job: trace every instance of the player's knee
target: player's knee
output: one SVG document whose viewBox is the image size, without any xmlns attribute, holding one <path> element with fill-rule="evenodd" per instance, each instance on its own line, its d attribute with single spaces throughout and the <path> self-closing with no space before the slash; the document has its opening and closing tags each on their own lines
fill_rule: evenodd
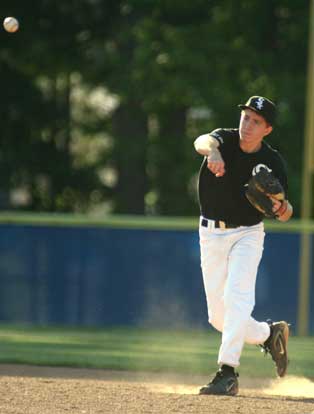
<svg viewBox="0 0 314 414">
<path fill-rule="evenodd" d="M 224 308 L 227 309 L 232 309 L 242 311 L 240 312 L 250 313 L 252 312 L 255 304 L 254 294 L 252 294 L 252 292 L 243 293 L 239 293 L 229 290 L 225 292 L 223 300 L 224 300 Z"/>
<path fill-rule="evenodd" d="M 223 310 L 221 305 L 219 306 L 214 306 L 209 309 L 208 316 L 208 321 L 210 325 L 211 325 L 217 330 L 221 332 L 222 332 L 223 328 Z"/>
<path fill-rule="evenodd" d="M 223 330 L 223 321 L 219 319 L 212 318 L 209 322 L 217 331 L 222 332 Z"/>
</svg>

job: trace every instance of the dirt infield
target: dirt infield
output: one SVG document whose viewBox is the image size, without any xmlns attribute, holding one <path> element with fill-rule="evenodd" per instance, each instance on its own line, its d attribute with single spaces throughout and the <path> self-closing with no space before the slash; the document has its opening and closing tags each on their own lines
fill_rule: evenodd
<svg viewBox="0 0 314 414">
<path fill-rule="evenodd" d="M 268 414 L 314 414 L 314 382 L 300 378 L 289 378 L 282 380 L 269 381 L 240 379 L 240 394 L 235 397 L 197 396 L 198 387 L 208 380 L 203 377 L 180 376 L 142 373 L 112 372 L 100 370 L 65 368 L 36 367 L 17 365 L 0 365 L 0 414 L 67 414 L 71 413 L 80 414 L 98 414 L 103 413 L 118 414 L 164 414 L 175 413 L 179 414 L 192 413 L 201 414 L 205 413 Z"/>
</svg>

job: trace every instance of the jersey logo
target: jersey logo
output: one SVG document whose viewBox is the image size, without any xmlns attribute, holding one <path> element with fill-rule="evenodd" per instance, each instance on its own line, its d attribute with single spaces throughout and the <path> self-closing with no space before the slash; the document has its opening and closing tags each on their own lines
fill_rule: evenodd
<svg viewBox="0 0 314 414">
<path fill-rule="evenodd" d="M 264 98 L 260 97 L 259 97 L 256 102 L 256 106 L 260 111 L 263 107 L 264 103 Z"/>
<path fill-rule="evenodd" d="M 255 166 L 252 171 L 252 176 L 254 176 L 258 173 L 259 173 L 261 169 L 265 169 L 269 172 L 272 172 L 272 169 L 271 169 L 267 166 L 264 164 L 259 164 Z"/>
</svg>

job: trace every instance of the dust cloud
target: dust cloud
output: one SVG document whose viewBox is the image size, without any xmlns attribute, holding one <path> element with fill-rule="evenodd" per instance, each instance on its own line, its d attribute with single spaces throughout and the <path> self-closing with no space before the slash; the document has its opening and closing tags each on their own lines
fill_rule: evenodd
<svg viewBox="0 0 314 414">
<path fill-rule="evenodd" d="M 255 379 L 251 381 L 247 378 L 242 384 L 240 381 L 240 391 L 248 392 L 267 395 L 290 397 L 314 398 L 314 382 L 307 378 L 294 376 L 289 376 L 284 378 L 280 378 L 270 381 L 261 380 Z M 151 392 L 187 395 L 197 395 L 200 387 L 201 381 L 198 386 L 194 385 L 184 385 L 176 381 L 170 382 L 164 381 L 164 383 L 156 383 L 152 386 L 147 386 Z"/>
<path fill-rule="evenodd" d="M 150 386 L 148 387 L 150 391 L 160 393 L 174 394 L 189 395 L 198 394 L 199 388 L 200 387 L 186 385 L 172 384 L 156 384 L 152 387 Z"/>
<path fill-rule="evenodd" d="M 262 392 L 268 395 L 275 395 L 295 397 L 301 397 L 314 398 L 314 382 L 308 379 L 303 377 L 292 376 L 288 376 L 281 379 L 279 378 L 275 380 L 271 381 L 268 387 L 263 389 Z"/>
</svg>

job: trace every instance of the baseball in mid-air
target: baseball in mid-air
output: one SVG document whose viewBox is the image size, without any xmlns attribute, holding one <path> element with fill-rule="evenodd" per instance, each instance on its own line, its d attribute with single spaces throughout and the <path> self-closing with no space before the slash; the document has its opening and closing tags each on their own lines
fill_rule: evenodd
<svg viewBox="0 0 314 414">
<path fill-rule="evenodd" d="M 18 20 L 14 17 L 6 17 L 3 22 L 3 26 L 6 31 L 10 33 L 12 33 L 16 32 L 19 28 L 19 24 Z"/>
</svg>

